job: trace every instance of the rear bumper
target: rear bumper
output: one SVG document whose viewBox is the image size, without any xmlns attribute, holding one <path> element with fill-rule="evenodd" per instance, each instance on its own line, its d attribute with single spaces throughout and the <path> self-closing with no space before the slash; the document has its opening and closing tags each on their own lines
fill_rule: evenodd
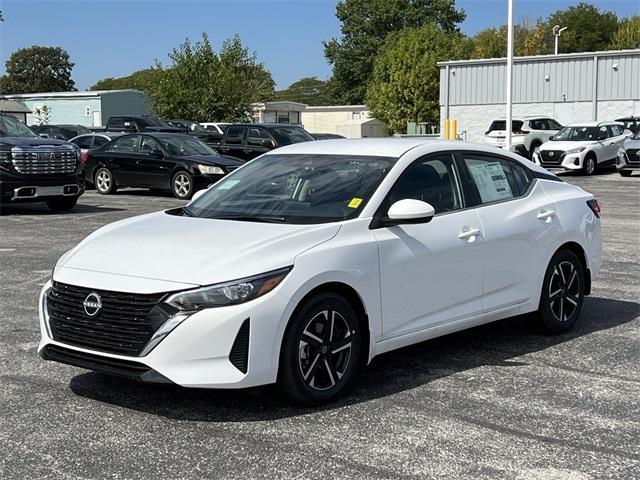
<svg viewBox="0 0 640 480">
<path fill-rule="evenodd" d="M 0 200 L 3 202 L 31 202 L 44 201 L 54 198 L 80 196 L 84 191 L 84 181 L 82 173 L 61 176 L 29 175 L 20 175 L 9 172 L 3 171 L 0 174 Z"/>
</svg>

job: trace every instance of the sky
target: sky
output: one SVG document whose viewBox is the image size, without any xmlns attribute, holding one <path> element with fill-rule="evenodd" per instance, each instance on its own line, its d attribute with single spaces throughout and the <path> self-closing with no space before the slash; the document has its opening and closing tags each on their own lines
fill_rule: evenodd
<svg viewBox="0 0 640 480">
<path fill-rule="evenodd" d="M 340 25 L 335 15 L 336 0 L 1 0 L 0 5 L 5 21 L 0 24 L 0 73 L 4 73 L 4 64 L 14 50 L 32 45 L 59 46 L 66 49 L 75 65 L 72 76 L 79 90 L 85 90 L 99 79 L 126 75 L 154 64 L 156 60 L 168 64 L 167 54 L 189 37 L 194 42 L 205 31 L 216 48 L 227 38 L 237 33 L 245 44 L 271 72 L 279 90 L 306 76 L 329 77 L 331 70 L 324 57 L 322 42 L 340 36 Z M 467 17 L 460 28 L 470 36 L 482 29 L 506 23 L 506 0 L 456 0 L 456 6 L 465 10 Z M 514 21 L 544 17 L 557 10 L 574 5 L 579 1 L 552 0 L 514 0 Z M 619 17 L 640 13 L 640 0 L 591 0 L 591 4 L 603 9 L 614 11 Z"/>
</svg>

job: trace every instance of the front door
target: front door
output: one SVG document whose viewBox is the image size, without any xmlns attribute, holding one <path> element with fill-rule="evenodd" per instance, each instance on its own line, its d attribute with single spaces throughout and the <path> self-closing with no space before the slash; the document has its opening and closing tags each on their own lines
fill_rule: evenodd
<svg viewBox="0 0 640 480">
<path fill-rule="evenodd" d="M 430 222 L 425 224 L 401 225 L 376 229 L 374 233 L 379 245 L 381 296 L 384 339 L 389 339 L 460 319 L 482 314 L 483 234 L 482 227 L 475 209 L 465 209 L 458 169 L 452 154 L 442 153 L 429 155 L 411 164 L 398 180 L 381 206 L 381 210 L 384 214 L 392 204 L 401 199 L 410 198 L 425 201 L 434 207 L 436 214 Z"/>
<path fill-rule="evenodd" d="M 170 174 L 168 162 L 164 158 L 162 149 L 157 140 L 147 135 L 143 135 L 140 145 L 138 157 L 136 163 L 136 177 L 137 186 L 149 188 L 167 188 L 170 184 Z"/>
</svg>

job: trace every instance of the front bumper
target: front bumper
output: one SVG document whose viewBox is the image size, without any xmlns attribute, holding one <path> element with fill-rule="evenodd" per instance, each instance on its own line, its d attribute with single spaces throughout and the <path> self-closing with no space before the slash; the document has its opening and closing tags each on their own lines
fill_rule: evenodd
<svg viewBox="0 0 640 480">
<path fill-rule="evenodd" d="M 54 340 L 48 324 L 46 293 L 52 284 L 48 282 L 41 291 L 39 315 L 41 337 L 38 352 L 45 359 L 152 383 L 173 383 L 186 387 L 211 388 L 245 388 L 276 382 L 280 347 L 285 321 L 292 309 L 289 299 L 275 291 L 244 304 L 203 310 L 189 316 L 165 337 L 148 354 L 138 357 L 118 355 L 93 350 Z M 248 321 L 248 340 L 246 344 L 246 367 L 244 373 L 238 366 L 238 351 L 237 340 Z M 241 344 L 239 355 L 244 354 Z"/>
<path fill-rule="evenodd" d="M 583 153 L 563 154 L 558 162 L 544 162 L 541 160 L 541 156 L 538 152 L 534 152 L 532 159 L 534 163 L 548 170 L 575 171 L 581 170 L 583 167 Z"/>
<path fill-rule="evenodd" d="M 83 174 L 80 172 L 70 175 L 55 175 L 51 176 L 39 175 L 23 175 L 17 174 L 3 170 L 0 174 L 0 198 L 2 202 L 30 202 L 45 201 L 49 199 L 67 196 L 80 196 L 84 191 L 84 181 Z"/>
<path fill-rule="evenodd" d="M 628 152 L 619 152 L 616 159 L 616 167 L 618 171 L 623 170 L 633 171 L 640 170 L 640 150 L 634 151 L 634 155 L 637 159 L 629 158 Z"/>
</svg>

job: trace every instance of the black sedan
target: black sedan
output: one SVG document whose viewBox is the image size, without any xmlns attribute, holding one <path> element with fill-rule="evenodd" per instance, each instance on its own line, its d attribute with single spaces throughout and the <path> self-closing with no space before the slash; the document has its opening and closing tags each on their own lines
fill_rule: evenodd
<svg viewBox="0 0 640 480">
<path fill-rule="evenodd" d="M 87 183 L 94 185 L 100 194 L 113 194 L 118 187 L 140 187 L 160 191 L 169 190 L 178 199 L 189 199 L 195 191 L 208 186 L 243 164 L 236 159 L 222 156 L 201 141 L 188 135 L 168 133 L 143 133 L 119 136 L 99 149 L 89 151 L 89 157 L 85 164 L 85 178 Z"/>
</svg>

